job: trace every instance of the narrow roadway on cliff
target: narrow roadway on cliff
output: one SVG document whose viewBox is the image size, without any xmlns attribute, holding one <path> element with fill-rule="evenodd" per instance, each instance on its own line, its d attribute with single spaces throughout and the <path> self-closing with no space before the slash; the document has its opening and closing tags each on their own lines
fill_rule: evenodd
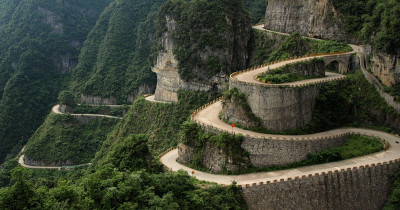
<svg viewBox="0 0 400 210">
<path fill-rule="evenodd" d="M 24 159 L 24 157 L 26 156 L 22 155 L 19 157 L 18 164 L 25 168 L 36 169 L 56 169 L 60 170 L 62 167 L 43 166 L 34 166 L 26 165 Z M 122 119 L 121 117 L 117 117 L 108 115 L 94 114 L 71 114 L 71 116 L 81 116 L 92 117 L 105 118 L 118 119 Z M 55 114 L 62 114 L 64 113 L 60 111 L 60 105 L 58 104 L 52 107 L 52 113 Z M 108 105 L 106 106 L 115 107 L 120 107 L 120 105 Z M 23 153 L 25 148 L 25 145 L 20 152 L 21 153 Z M 67 168 L 70 167 L 76 167 L 74 166 L 66 166 Z M 84 165 L 88 165 L 91 163 L 86 163 L 88 164 L 82 164 Z"/>
<path fill-rule="evenodd" d="M 390 146 L 386 151 L 347 160 L 329 163 L 271 172 L 255 173 L 240 175 L 222 175 L 212 174 L 195 170 L 180 164 L 176 161 L 178 157 L 178 149 L 175 149 L 161 156 L 160 160 L 166 167 L 173 171 L 184 170 L 197 179 L 227 185 L 231 184 L 234 180 L 239 185 L 243 185 L 285 179 L 306 176 L 318 173 L 328 173 L 329 171 L 344 170 L 350 168 L 381 163 L 398 160 L 400 159 L 400 146 L 396 142 L 400 141 L 400 137 L 384 132 L 366 129 L 352 128 L 343 128 L 314 134 L 294 136 L 290 135 L 284 135 L 264 134 L 242 129 L 235 127 L 232 132 L 238 134 L 247 135 L 252 137 L 265 138 L 265 139 L 272 138 L 284 140 L 290 140 L 294 138 L 312 138 L 321 137 L 351 133 L 378 137 L 387 141 Z M 226 132 L 231 133 L 232 127 L 219 119 L 219 114 L 222 110 L 222 106 L 221 101 L 217 101 L 198 112 L 192 119 L 197 123 L 212 127 Z M 259 74 L 268 71 L 268 69 L 272 69 L 280 67 L 289 63 L 293 63 L 309 59 L 310 57 L 285 61 L 260 68 L 252 71 L 246 72 L 236 75 L 231 78 L 237 80 L 248 83 L 263 84 L 254 78 Z M 308 84 L 318 82 L 328 81 L 334 79 L 340 79 L 345 76 L 333 73 L 327 73 L 327 77 L 316 79 L 299 81 L 294 83 L 288 83 L 285 85 L 291 85 Z M 362 48 L 354 45 L 350 45 L 354 50 L 343 54 L 349 54 L 362 52 Z M 267 31 L 261 25 L 253 28 Z M 323 55 L 318 57 L 324 57 L 330 55 Z M 288 34 L 278 33 L 284 35 Z"/>
</svg>

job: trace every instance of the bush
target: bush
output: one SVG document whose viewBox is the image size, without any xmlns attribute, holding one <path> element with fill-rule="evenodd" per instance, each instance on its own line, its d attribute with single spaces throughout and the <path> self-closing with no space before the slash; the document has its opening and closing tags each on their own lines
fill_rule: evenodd
<svg viewBox="0 0 400 210">
<path fill-rule="evenodd" d="M 59 103 L 67 106 L 72 108 L 76 106 L 76 103 L 74 94 L 70 91 L 67 91 L 63 90 L 65 91 L 61 91 L 58 97 L 58 101 Z"/>
</svg>

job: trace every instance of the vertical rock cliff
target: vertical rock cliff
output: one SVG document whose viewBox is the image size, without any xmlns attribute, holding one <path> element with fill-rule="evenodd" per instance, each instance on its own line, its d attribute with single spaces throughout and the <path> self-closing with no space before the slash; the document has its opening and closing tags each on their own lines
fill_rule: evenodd
<svg viewBox="0 0 400 210">
<path fill-rule="evenodd" d="M 158 17 L 158 23 L 157 42 L 153 58 L 154 65 L 152 71 L 157 73 L 157 87 L 155 95 L 156 100 L 165 101 L 178 101 L 177 93 L 179 89 L 201 91 L 222 90 L 224 81 L 226 82 L 230 73 L 238 69 L 245 68 L 248 57 L 248 46 L 251 28 L 249 15 L 242 7 L 239 1 L 199 1 L 195 0 L 190 2 L 180 1 L 169 1 L 162 7 Z"/>
<path fill-rule="evenodd" d="M 390 86 L 399 85 L 400 83 L 400 54 L 394 55 L 392 55 L 385 53 L 380 52 L 380 53 L 375 52 L 372 57 L 371 60 L 371 70 L 374 75 L 380 79 L 382 83 L 386 86 Z"/>
<path fill-rule="evenodd" d="M 388 86 L 392 86 L 400 83 L 400 73 L 399 54 L 396 48 L 398 42 L 395 35 L 396 22 L 391 22 L 396 11 L 394 8 L 399 7 L 398 3 L 386 1 L 379 2 L 369 1 L 364 2 L 356 1 L 310 0 L 269 0 L 266 12 L 265 21 L 265 28 L 272 30 L 287 33 L 297 32 L 303 35 L 318 38 L 343 41 L 349 43 L 355 43 L 359 44 L 363 41 L 372 44 L 372 52 L 369 53 L 372 62 L 371 69 L 372 73 L 381 80 L 384 85 Z"/>
<path fill-rule="evenodd" d="M 265 19 L 265 27 L 268 29 L 288 33 L 298 32 L 304 35 L 326 39 L 348 40 L 348 36 L 341 30 L 342 22 L 337 11 L 329 0 L 269 0 L 268 3 Z"/>
</svg>

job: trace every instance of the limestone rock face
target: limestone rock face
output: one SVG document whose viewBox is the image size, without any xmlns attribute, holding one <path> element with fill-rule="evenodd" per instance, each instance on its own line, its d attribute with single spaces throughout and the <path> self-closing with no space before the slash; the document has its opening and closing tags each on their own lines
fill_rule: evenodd
<svg viewBox="0 0 400 210">
<path fill-rule="evenodd" d="M 209 79 L 208 81 L 203 83 L 191 81 L 186 81 L 182 80 L 179 74 L 178 69 L 178 62 L 173 54 L 173 50 L 175 46 L 173 37 L 173 33 L 177 25 L 176 21 L 166 15 L 166 26 L 168 30 L 164 32 L 161 38 L 161 43 L 163 50 L 159 51 L 156 63 L 151 70 L 157 74 L 157 87 L 155 93 L 155 100 L 161 101 L 174 102 L 178 102 L 178 92 L 180 89 L 187 90 L 200 91 L 221 90 L 223 87 L 223 83 L 228 80 L 228 76 L 224 74 L 218 74 Z M 208 57 L 205 54 L 204 57 Z"/>
<path fill-rule="evenodd" d="M 385 86 L 392 86 L 398 84 L 400 84 L 400 56 L 398 55 L 391 55 L 384 53 L 379 53 L 375 52 L 372 57 L 372 64 L 371 69 L 373 74 L 380 79 Z"/>
<path fill-rule="evenodd" d="M 204 149 L 204 152 L 202 158 L 202 165 L 212 173 L 216 173 L 221 172 L 225 170 L 232 171 L 236 171 L 242 168 L 246 168 L 250 163 L 250 159 L 247 157 L 229 157 L 227 149 L 222 149 L 217 146 L 210 143 L 211 142 L 206 142 Z M 194 157 L 194 155 L 199 151 L 196 151 L 195 147 L 190 146 L 182 144 L 180 144 L 178 150 L 179 157 L 177 161 L 182 164 L 190 164 Z"/>
<path fill-rule="evenodd" d="M 113 97 L 106 98 L 102 98 L 100 97 L 87 95 L 81 94 L 80 98 L 80 102 L 83 103 L 95 105 L 111 105 L 116 104 L 116 99 Z"/>
<path fill-rule="evenodd" d="M 184 144 L 179 144 L 178 150 L 179 158 L 178 156 L 177 162 L 181 163 L 182 164 L 189 164 L 193 157 L 194 153 L 194 149 L 191 147 L 187 146 Z"/>
<path fill-rule="evenodd" d="M 64 162 L 52 162 L 52 163 L 41 161 L 34 160 L 26 156 L 24 158 L 24 162 L 26 165 L 33 166 L 53 167 L 70 166 L 74 165 L 72 161 L 70 160 L 68 160 Z"/>
<path fill-rule="evenodd" d="M 332 4 L 329 0 L 269 0 L 268 3 L 265 20 L 265 27 L 270 30 L 288 33 L 299 32 L 300 34 L 318 38 L 341 40 L 350 40 L 350 37 L 343 32 L 341 19 L 339 18 L 338 13 Z"/>
<path fill-rule="evenodd" d="M 259 123 L 252 119 L 248 116 L 248 112 L 251 112 L 251 110 L 246 110 L 242 105 L 241 107 L 241 102 L 234 94 L 230 100 L 224 100 L 223 105 L 222 111 L 223 115 L 223 119 L 228 121 L 229 122 L 240 124 L 242 126 L 249 127 L 253 127 L 260 126 Z"/>
</svg>

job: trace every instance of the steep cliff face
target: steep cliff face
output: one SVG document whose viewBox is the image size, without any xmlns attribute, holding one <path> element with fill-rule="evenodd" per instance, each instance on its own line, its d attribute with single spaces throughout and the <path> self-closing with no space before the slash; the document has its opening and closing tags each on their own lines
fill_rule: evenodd
<svg viewBox="0 0 400 210">
<path fill-rule="evenodd" d="M 400 84 L 400 54 L 395 55 L 391 55 L 386 53 L 379 52 L 375 52 L 372 57 L 371 60 L 371 70 L 374 75 L 380 79 L 385 86 L 391 86 L 395 85 Z"/>
<path fill-rule="evenodd" d="M 288 33 L 298 32 L 304 35 L 326 39 L 345 40 L 349 40 L 349 36 L 345 33 L 343 33 L 342 26 L 342 22 L 337 11 L 329 0 L 269 0 L 268 3 L 265 20 L 265 27 L 268 29 Z"/>
<path fill-rule="evenodd" d="M 325 39 L 330 39 L 344 41 L 350 43 L 360 43 L 361 41 L 371 43 L 373 50 L 370 54 L 372 63 L 371 68 L 373 74 L 381 80 L 384 85 L 388 86 L 392 86 L 400 83 L 400 69 L 398 47 L 398 39 L 395 30 L 399 25 L 393 19 L 399 4 L 394 1 L 368 1 L 368 3 L 361 1 L 346 1 L 346 2 L 334 0 L 269 0 L 265 18 L 265 27 L 268 29 L 288 33 L 298 32 L 303 35 Z"/>
<path fill-rule="evenodd" d="M 249 42 L 251 29 L 249 16 L 240 5 L 240 1 L 196 1 L 191 2 L 179 1 L 169 1 L 162 7 L 158 17 L 157 42 L 154 54 L 154 65 L 152 70 L 157 73 L 157 81 L 156 100 L 169 101 L 177 101 L 177 93 L 179 89 L 201 91 L 221 90 L 230 73 L 234 71 L 245 67 L 248 57 L 248 52 L 247 47 Z"/>
<path fill-rule="evenodd" d="M 187 90 L 200 91 L 221 90 L 223 87 L 223 83 L 228 79 L 226 74 L 218 74 L 210 78 L 206 83 L 202 83 L 193 81 L 185 81 L 180 77 L 178 69 L 178 65 L 179 63 L 175 56 L 173 52 L 175 45 L 176 45 L 173 37 L 177 24 L 170 16 L 165 16 L 166 22 L 167 31 L 162 34 L 161 39 L 161 43 L 163 50 L 159 51 L 156 64 L 152 67 L 152 71 L 157 74 L 157 86 L 155 94 L 155 99 L 161 101 L 178 102 L 178 91 L 181 89 Z"/>
</svg>

